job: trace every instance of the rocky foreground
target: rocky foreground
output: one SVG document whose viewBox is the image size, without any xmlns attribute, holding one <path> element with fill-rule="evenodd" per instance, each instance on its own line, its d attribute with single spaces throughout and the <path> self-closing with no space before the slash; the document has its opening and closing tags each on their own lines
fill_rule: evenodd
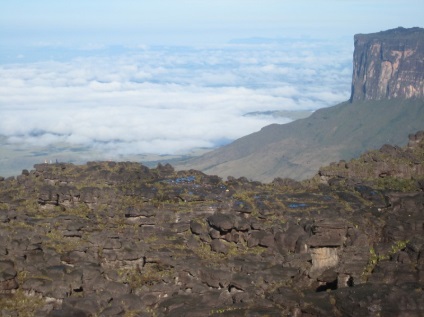
<svg viewBox="0 0 424 317">
<path fill-rule="evenodd" d="M 288 179 L 276 179 L 270 184 L 251 182 L 244 178 L 223 180 L 194 170 L 176 172 L 170 164 L 151 169 L 137 163 L 92 162 L 82 166 L 67 164 L 38 164 L 33 171 L 24 170 L 17 178 L 0 179 L 0 316 L 310 316 L 424 316 L 424 132 L 410 136 L 409 146 L 402 148 L 386 145 L 379 151 L 370 152 L 351 162 L 340 162 L 324 168 L 312 179 L 301 183 Z"/>
</svg>

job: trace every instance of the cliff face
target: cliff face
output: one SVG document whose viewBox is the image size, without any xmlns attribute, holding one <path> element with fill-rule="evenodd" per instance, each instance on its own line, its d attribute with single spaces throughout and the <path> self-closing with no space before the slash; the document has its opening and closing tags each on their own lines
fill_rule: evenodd
<svg viewBox="0 0 424 317">
<path fill-rule="evenodd" d="M 198 169 L 209 174 L 214 174 L 224 177 L 230 176 L 239 177 L 243 176 L 251 179 L 269 182 L 278 177 L 288 177 L 299 180 L 313 176 L 320 167 L 333 161 L 348 160 L 367 150 L 380 148 L 385 143 L 402 146 L 408 142 L 406 135 L 419 130 L 424 130 L 424 29 L 418 28 L 407 29 L 400 28 L 372 34 L 355 36 L 354 68 L 351 100 L 336 106 L 317 110 L 310 117 L 282 125 L 273 124 L 222 147 L 198 157 L 176 164 L 179 169 Z"/>
<path fill-rule="evenodd" d="M 351 102 L 366 100 L 378 100 L 398 98 L 407 99 L 424 97 L 424 29 L 418 27 L 407 29 L 399 27 L 399 28 L 372 34 L 359 34 L 354 36 L 353 76 Z"/>
</svg>

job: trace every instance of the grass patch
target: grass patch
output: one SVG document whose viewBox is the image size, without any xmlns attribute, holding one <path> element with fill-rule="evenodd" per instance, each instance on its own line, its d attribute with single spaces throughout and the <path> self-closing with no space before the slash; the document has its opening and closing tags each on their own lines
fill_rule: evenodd
<svg viewBox="0 0 424 317">
<path fill-rule="evenodd" d="M 130 285 L 133 290 L 141 288 L 145 286 L 149 287 L 157 284 L 162 283 L 171 278 L 174 273 L 172 269 L 168 268 L 162 268 L 155 264 L 148 263 L 142 268 L 138 267 L 132 268 L 127 268 L 118 270 L 118 274 L 120 275 L 122 282 Z"/>
<path fill-rule="evenodd" d="M 391 256 L 404 249 L 409 241 L 407 240 L 401 240 L 393 243 L 390 249 L 387 254 L 385 254 L 377 255 L 373 247 L 370 248 L 370 255 L 367 266 L 365 268 L 363 273 L 362 274 L 362 278 L 365 282 L 369 277 L 377 264 L 381 261 L 385 260 L 389 260 Z"/>
<path fill-rule="evenodd" d="M 2 312 L 2 316 L 9 316 L 30 317 L 35 316 L 38 310 L 42 308 L 45 303 L 44 300 L 39 297 L 35 296 L 31 296 L 27 295 L 24 291 L 18 289 L 14 294 L 0 295 L 0 311 Z"/>
<path fill-rule="evenodd" d="M 415 191 L 417 190 L 417 183 L 415 180 L 411 179 L 404 179 L 393 177 L 383 177 L 385 178 L 380 178 L 375 181 L 376 187 L 379 189 L 388 189 L 396 191 L 406 192 Z"/>
</svg>

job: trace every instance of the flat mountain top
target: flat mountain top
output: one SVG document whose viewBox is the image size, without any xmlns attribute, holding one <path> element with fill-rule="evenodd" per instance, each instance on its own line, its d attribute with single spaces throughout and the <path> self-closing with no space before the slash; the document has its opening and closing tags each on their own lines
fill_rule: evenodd
<svg viewBox="0 0 424 317">
<path fill-rule="evenodd" d="M 400 146 L 406 144 L 408 134 L 424 128 L 424 29 L 418 28 L 400 28 L 369 34 L 360 34 L 355 36 L 355 48 L 353 58 L 353 69 L 351 97 L 349 101 L 335 106 L 316 111 L 310 117 L 283 125 L 274 124 L 266 127 L 257 132 L 239 139 L 228 145 L 196 158 L 177 164 L 176 168 L 196 168 L 205 172 L 222 176 L 244 176 L 254 180 L 271 181 L 276 177 L 288 177 L 301 180 L 312 176 L 319 167 L 341 159 L 350 159 L 369 149 L 377 149 L 385 143 L 389 143 Z"/>
<path fill-rule="evenodd" d="M 364 39 L 387 40 L 394 40 L 409 39 L 413 39 L 418 40 L 423 38 L 424 34 L 424 28 L 417 27 L 407 28 L 401 27 L 397 28 L 378 32 L 373 33 L 361 34 L 356 34 L 355 39 Z"/>
</svg>

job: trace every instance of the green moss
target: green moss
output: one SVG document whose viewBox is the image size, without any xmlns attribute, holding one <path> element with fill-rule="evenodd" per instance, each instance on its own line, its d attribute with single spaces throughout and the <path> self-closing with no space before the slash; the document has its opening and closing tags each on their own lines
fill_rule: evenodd
<svg viewBox="0 0 424 317">
<path fill-rule="evenodd" d="M 217 308 L 213 309 L 209 312 L 209 316 L 215 316 L 226 315 L 230 316 L 234 311 L 240 310 L 243 308 L 237 307 L 226 307 L 222 308 Z"/>
<path fill-rule="evenodd" d="M 373 247 L 370 248 L 370 254 L 367 266 L 364 268 L 364 272 L 362 274 L 362 278 L 365 282 L 366 281 L 374 269 L 377 264 L 381 261 L 385 260 L 389 260 L 391 256 L 404 249 L 409 241 L 407 240 L 402 240 L 398 241 L 395 241 L 392 245 L 390 249 L 387 254 L 383 254 L 377 255 Z"/>
<path fill-rule="evenodd" d="M 376 187 L 379 189 L 387 189 L 404 192 L 412 191 L 416 191 L 417 189 L 417 184 L 415 180 L 409 179 L 405 179 L 393 177 L 383 177 L 385 178 L 380 178 L 375 181 Z"/>
</svg>

